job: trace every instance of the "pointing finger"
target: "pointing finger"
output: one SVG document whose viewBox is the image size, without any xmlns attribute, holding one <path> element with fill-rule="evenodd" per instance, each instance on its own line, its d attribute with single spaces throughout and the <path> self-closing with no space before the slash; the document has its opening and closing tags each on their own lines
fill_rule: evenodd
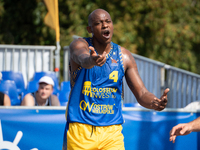
<svg viewBox="0 0 200 150">
<path fill-rule="evenodd" d="M 93 51 L 95 51 L 94 47 L 90 46 L 89 45 L 89 49 Z"/>
<path fill-rule="evenodd" d="M 168 87 L 166 90 L 165 88 L 165 92 L 164 90 L 163 96 L 167 96 L 167 94 L 170 90 Z"/>
<path fill-rule="evenodd" d="M 96 52 L 94 48 L 95 47 L 89 46 L 90 51 L 90 55 L 96 54 Z"/>
</svg>

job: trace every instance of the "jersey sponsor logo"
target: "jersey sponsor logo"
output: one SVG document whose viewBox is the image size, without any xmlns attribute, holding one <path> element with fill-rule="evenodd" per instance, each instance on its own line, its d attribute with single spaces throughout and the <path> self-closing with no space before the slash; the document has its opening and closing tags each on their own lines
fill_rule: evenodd
<svg viewBox="0 0 200 150">
<path fill-rule="evenodd" d="M 82 100 L 79 105 L 80 106 L 80 110 L 81 109 L 84 111 L 86 111 L 87 108 L 87 111 L 94 113 L 101 114 L 114 114 L 113 105 L 97 104 L 91 103 L 93 104 L 89 104 L 89 102 L 87 102 L 83 100 Z"/>
<path fill-rule="evenodd" d="M 115 94 L 113 94 L 117 92 L 117 89 L 115 88 L 95 88 L 91 87 L 91 82 L 89 81 L 85 81 L 84 84 L 82 91 L 82 95 L 83 94 L 90 97 L 97 98 L 116 98 Z"/>
</svg>

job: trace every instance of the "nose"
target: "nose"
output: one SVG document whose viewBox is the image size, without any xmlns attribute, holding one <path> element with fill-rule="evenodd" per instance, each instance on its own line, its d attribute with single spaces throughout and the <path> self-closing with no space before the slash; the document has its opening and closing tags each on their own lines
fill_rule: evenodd
<svg viewBox="0 0 200 150">
<path fill-rule="evenodd" d="M 45 91 L 44 87 L 42 90 L 41 88 L 41 92 L 44 93 Z"/>
<path fill-rule="evenodd" d="M 103 28 L 107 28 L 108 26 L 106 22 L 103 22 L 102 25 Z"/>
</svg>

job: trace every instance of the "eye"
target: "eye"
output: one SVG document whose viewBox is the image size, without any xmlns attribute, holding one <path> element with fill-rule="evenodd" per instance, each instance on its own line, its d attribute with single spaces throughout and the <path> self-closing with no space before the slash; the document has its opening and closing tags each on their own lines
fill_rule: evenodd
<svg viewBox="0 0 200 150">
<path fill-rule="evenodd" d="M 95 25 L 95 26 L 100 24 L 101 23 L 97 22 L 93 24 Z"/>
</svg>

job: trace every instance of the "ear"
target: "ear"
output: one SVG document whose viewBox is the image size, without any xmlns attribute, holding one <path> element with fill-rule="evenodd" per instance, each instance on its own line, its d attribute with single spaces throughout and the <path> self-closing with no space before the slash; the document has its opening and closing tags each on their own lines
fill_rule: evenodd
<svg viewBox="0 0 200 150">
<path fill-rule="evenodd" d="M 92 30 L 90 26 L 87 26 L 87 29 L 88 33 L 92 33 Z"/>
</svg>

